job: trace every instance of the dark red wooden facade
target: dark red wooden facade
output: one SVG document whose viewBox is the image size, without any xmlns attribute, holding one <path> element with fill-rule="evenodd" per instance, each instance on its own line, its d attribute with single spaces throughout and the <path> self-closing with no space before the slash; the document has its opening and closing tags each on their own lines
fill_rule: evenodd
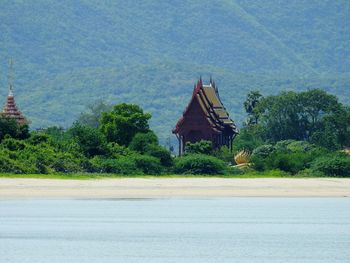
<svg viewBox="0 0 350 263">
<path fill-rule="evenodd" d="M 201 78 L 194 87 L 192 97 L 182 116 L 173 130 L 173 133 L 177 136 L 179 143 L 179 155 L 182 155 L 186 149 L 185 148 L 187 142 L 197 142 L 201 140 L 206 140 L 211 141 L 214 148 L 218 148 L 224 145 L 232 149 L 232 142 L 238 131 L 235 124 L 230 118 L 220 99 L 217 88 L 214 82 L 211 79 L 209 85 L 203 85 Z"/>
</svg>

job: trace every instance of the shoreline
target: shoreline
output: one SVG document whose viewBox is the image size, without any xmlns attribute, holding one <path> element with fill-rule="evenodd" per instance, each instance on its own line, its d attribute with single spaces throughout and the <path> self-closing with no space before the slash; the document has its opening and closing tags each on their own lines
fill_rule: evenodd
<svg viewBox="0 0 350 263">
<path fill-rule="evenodd" d="M 246 197 L 350 197 L 350 179 L 336 178 L 258 178 L 251 179 L 245 178 L 128 178 L 106 179 L 76 180 L 44 179 L 14 178 L 0 178 L 0 200 L 5 199 L 31 199 L 29 198 L 50 199 L 129 199 L 152 198 L 213 198 Z"/>
</svg>

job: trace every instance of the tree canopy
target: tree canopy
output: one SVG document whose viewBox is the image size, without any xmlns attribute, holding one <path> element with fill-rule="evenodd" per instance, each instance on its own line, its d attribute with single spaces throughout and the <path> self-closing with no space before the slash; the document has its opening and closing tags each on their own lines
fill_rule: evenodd
<svg viewBox="0 0 350 263">
<path fill-rule="evenodd" d="M 251 130 L 258 130 L 261 137 L 265 140 L 275 142 L 288 139 L 300 140 L 304 140 L 312 142 L 332 148 L 340 148 L 350 143 L 350 120 L 349 109 L 340 103 L 336 97 L 325 92 L 325 91 L 318 89 L 298 93 L 291 91 L 287 92 L 283 92 L 277 95 L 262 98 L 253 110 L 253 114 L 259 119 L 259 123 L 251 123 Z"/>
<path fill-rule="evenodd" d="M 115 105 L 112 111 L 103 113 L 101 119 L 99 129 L 105 136 L 108 142 L 115 142 L 121 145 L 128 146 L 135 134 L 140 133 L 145 133 L 149 131 L 149 124 L 148 122 L 151 117 L 150 113 L 144 113 L 142 109 L 138 105 L 122 103 L 122 104 Z"/>
<path fill-rule="evenodd" d="M 29 129 L 28 125 L 20 125 L 13 119 L 12 118 L 0 117 L 0 142 L 7 135 L 13 138 L 22 139 L 28 138 L 29 136 Z"/>
</svg>

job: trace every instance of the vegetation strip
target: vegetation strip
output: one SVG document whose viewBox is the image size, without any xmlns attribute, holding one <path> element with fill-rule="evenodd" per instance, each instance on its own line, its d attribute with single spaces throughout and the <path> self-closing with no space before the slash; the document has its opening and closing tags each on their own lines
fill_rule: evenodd
<svg viewBox="0 0 350 263">
<path fill-rule="evenodd" d="M 210 141 L 187 142 L 185 154 L 180 157 L 174 156 L 172 146 L 161 146 L 155 133 L 150 129 L 149 122 L 151 115 L 145 112 L 137 105 L 124 103 L 116 105 L 110 110 L 104 107 L 96 107 L 94 112 L 82 115 L 67 131 L 56 126 L 37 131 L 29 131 L 28 125 L 18 123 L 12 118 L 0 117 L 0 173 L 14 177 L 16 173 L 31 177 L 48 177 L 81 179 L 132 176 L 136 177 L 148 175 L 159 176 L 167 176 L 174 174 L 187 176 L 198 175 L 229 177 L 283 177 L 287 176 L 306 177 L 350 177 L 350 161 L 349 150 L 345 147 L 350 145 L 350 108 L 340 103 L 336 97 L 321 90 L 312 90 L 304 92 L 285 92 L 272 96 L 264 97 L 257 91 L 249 93 L 244 104 L 247 114 L 247 118 L 239 135 L 234 139 L 232 153 L 228 147 L 215 148 Z"/>
</svg>

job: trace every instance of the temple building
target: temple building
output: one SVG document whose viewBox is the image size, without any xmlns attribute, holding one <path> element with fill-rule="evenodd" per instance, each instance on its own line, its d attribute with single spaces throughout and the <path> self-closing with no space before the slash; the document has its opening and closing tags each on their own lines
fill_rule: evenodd
<svg viewBox="0 0 350 263">
<path fill-rule="evenodd" d="M 28 124 L 29 124 L 29 122 L 23 115 L 16 105 L 14 96 L 13 92 L 13 88 L 12 79 L 10 74 L 12 70 L 12 62 L 10 62 L 9 77 L 8 76 L 9 81 L 8 86 L 9 90 L 7 98 L 2 112 L 0 112 L 0 117 L 11 118 L 15 119 L 16 122 L 21 125 Z"/>
<path fill-rule="evenodd" d="M 213 148 L 218 148 L 222 146 L 228 146 L 232 151 L 232 144 L 233 140 L 238 133 L 238 130 L 233 120 L 229 116 L 219 96 L 218 90 L 214 82 L 211 79 L 208 85 L 204 85 L 201 78 L 194 87 L 192 97 L 182 116 L 178 122 L 172 132 L 177 136 L 179 144 L 179 155 L 182 155 L 186 151 L 186 142 L 197 142 L 201 140 L 207 140 L 212 142 Z"/>
</svg>

